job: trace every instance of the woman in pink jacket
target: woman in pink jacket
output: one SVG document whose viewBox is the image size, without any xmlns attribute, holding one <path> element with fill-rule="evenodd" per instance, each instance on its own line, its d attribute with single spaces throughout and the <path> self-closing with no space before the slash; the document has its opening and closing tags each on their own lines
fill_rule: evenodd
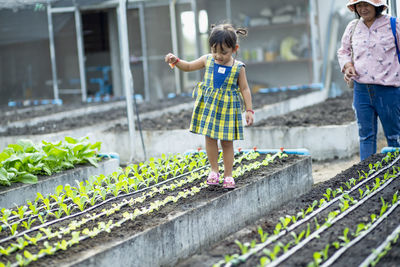
<svg viewBox="0 0 400 267">
<path fill-rule="evenodd" d="M 340 49 L 338 51 L 338 60 L 346 81 L 354 80 L 354 89 L 353 106 L 358 124 L 360 145 L 360 157 L 362 161 L 376 152 L 377 128 L 377 116 L 381 121 L 389 147 L 400 147 L 400 62 L 397 53 L 395 41 L 390 22 L 390 16 L 381 13 L 388 8 L 383 0 L 349 0 L 347 7 L 356 14 L 357 18 L 349 23 L 343 35 Z M 400 21 L 396 18 L 396 37 L 399 41 Z"/>
</svg>

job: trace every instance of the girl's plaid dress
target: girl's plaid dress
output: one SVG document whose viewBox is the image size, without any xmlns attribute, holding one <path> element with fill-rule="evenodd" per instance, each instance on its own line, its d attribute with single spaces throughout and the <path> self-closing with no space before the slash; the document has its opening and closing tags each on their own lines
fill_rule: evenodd
<svg viewBox="0 0 400 267">
<path fill-rule="evenodd" d="M 204 135 L 213 139 L 226 140 L 243 140 L 242 112 L 241 95 L 238 84 L 238 79 L 240 68 L 245 65 L 242 62 L 235 60 L 230 72 L 220 88 L 214 88 L 213 83 L 214 63 L 214 59 L 210 54 L 207 58 L 205 70 L 204 80 L 198 84 L 193 93 L 195 96 L 197 94 L 190 127 L 191 132 Z"/>
</svg>

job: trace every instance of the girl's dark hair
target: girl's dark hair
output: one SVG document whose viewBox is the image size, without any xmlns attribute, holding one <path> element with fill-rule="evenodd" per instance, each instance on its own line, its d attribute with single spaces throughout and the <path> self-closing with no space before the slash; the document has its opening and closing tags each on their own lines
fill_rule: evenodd
<svg viewBox="0 0 400 267">
<path fill-rule="evenodd" d="M 384 10 L 385 8 L 386 7 L 382 5 L 382 6 L 375 7 L 374 5 L 375 10 L 376 14 L 375 15 L 376 18 L 380 16 Z M 355 4 L 354 6 L 354 10 L 357 18 L 360 19 L 361 17 L 357 11 Z"/>
<path fill-rule="evenodd" d="M 235 49 L 233 48 L 235 48 L 238 41 L 238 35 L 241 35 L 246 36 L 247 34 L 247 30 L 243 28 L 240 28 L 236 29 L 230 24 L 221 24 L 217 25 L 211 25 L 211 32 L 209 38 L 209 44 L 210 48 L 214 47 L 218 45 L 222 47 L 223 43 L 224 44 L 229 48 Z"/>
</svg>

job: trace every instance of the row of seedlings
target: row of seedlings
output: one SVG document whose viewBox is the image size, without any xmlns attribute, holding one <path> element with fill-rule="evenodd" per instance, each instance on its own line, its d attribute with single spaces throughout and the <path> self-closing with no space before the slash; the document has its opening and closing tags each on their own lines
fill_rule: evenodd
<svg viewBox="0 0 400 267">
<path fill-rule="evenodd" d="M 373 224 L 378 222 L 392 205 L 395 212 L 397 205 L 397 194 L 399 170 L 399 152 L 387 154 L 381 161 L 369 165 L 369 172 L 361 171 L 358 178 L 351 178 L 340 187 L 335 190 L 328 188 L 322 198 L 313 202 L 313 204 L 295 214 L 280 218 L 280 222 L 276 224 L 273 233 L 267 233 L 262 229 L 258 228 L 259 238 L 248 242 L 234 241 L 238 246 L 239 252 L 228 255 L 222 260 L 215 264 L 215 266 L 234 266 L 238 265 L 245 266 L 275 266 L 282 265 L 289 266 L 299 264 L 314 266 L 318 266 L 328 259 L 335 251 L 345 247 L 349 240 L 349 231 L 353 237 L 358 237 L 363 231 L 367 231 Z M 343 225 L 352 224 L 356 221 L 351 215 L 352 211 L 359 212 L 362 208 L 368 213 L 371 209 L 363 203 L 378 203 L 382 202 L 382 206 L 370 213 L 369 221 L 359 221 L 353 233 L 345 227 L 340 234 L 329 232 L 333 229 L 339 228 Z M 326 243 L 319 240 L 330 240 L 331 236 L 339 239 Z M 312 251 L 312 248 L 321 246 L 320 250 Z M 304 258 L 305 262 L 298 261 Z M 331 227 L 336 224 L 341 226 Z M 324 234 L 327 238 L 321 238 Z M 342 222 L 348 220 L 347 224 Z"/>
<path fill-rule="evenodd" d="M 12 266 L 25 265 L 44 257 L 69 248 L 89 238 L 95 237 L 104 232 L 109 232 L 144 215 L 150 214 L 171 203 L 187 198 L 196 194 L 206 187 L 205 178 L 208 173 L 208 167 L 206 163 L 206 157 L 204 153 L 197 153 L 189 155 L 169 158 L 165 156 L 159 160 L 152 159 L 148 162 L 137 165 L 131 165 L 108 176 L 91 177 L 83 183 L 77 183 L 76 188 L 69 185 L 58 188 L 56 193 L 47 197 L 40 196 L 33 202 L 29 202 L 24 210 L 29 212 L 28 216 L 23 212 L 19 213 L 20 207 L 10 212 L 16 216 L 12 219 L 17 221 L 10 222 L 9 212 L 2 212 L 2 218 L 4 233 L 0 233 L 0 252 L 4 258 L 3 264 L 7 264 Z M 235 174 L 237 178 L 245 172 L 267 165 L 277 157 L 283 157 L 283 153 L 278 153 L 272 156 L 268 155 L 262 160 L 244 165 L 243 160 L 255 160 L 261 155 L 255 151 L 248 153 L 241 153 L 235 160 Z M 30 229 L 18 231 L 20 225 L 27 224 L 31 222 Z M 176 175 L 176 163 L 181 167 L 180 175 Z M 162 182 L 153 180 L 156 175 L 163 178 Z M 196 169 L 185 172 L 185 170 L 192 167 Z M 170 162 L 177 162 L 169 167 Z M 153 181 L 148 182 L 146 176 Z M 147 176 L 147 171 L 153 174 Z"/>
</svg>

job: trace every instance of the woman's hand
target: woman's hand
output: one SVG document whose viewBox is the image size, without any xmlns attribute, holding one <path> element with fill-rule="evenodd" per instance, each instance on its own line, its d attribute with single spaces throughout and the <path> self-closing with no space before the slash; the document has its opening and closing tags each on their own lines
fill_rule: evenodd
<svg viewBox="0 0 400 267">
<path fill-rule="evenodd" d="M 352 78 L 357 76 L 357 74 L 354 66 L 353 63 L 349 62 L 344 67 L 344 79 L 346 82 L 350 82 L 352 79 Z"/>
</svg>

